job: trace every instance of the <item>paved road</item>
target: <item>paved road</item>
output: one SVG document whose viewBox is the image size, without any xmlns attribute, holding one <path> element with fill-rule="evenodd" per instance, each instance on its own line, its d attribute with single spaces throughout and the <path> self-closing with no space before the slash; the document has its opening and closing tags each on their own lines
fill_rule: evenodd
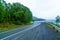
<svg viewBox="0 0 60 40">
<path fill-rule="evenodd" d="M 42 22 L 35 22 L 31 25 L 29 25 L 22 28 L 19 28 L 7 31 L 1 34 L 0 32 L 0 40 L 3 39 L 5 39 L 11 36 L 12 35 L 13 36 L 14 35 L 18 36 L 19 35 L 15 35 L 17 34 L 21 35 L 19 34 L 22 33 L 22 32 L 33 28 L 40 24 Z"/>
<path fill-rule="evenodd" d="M 18 35 L 20 36 L 16 36 L 18 37 L 11 39 L 14 40 L 60 40 L 58 37 L 58 34 L 51 29 L 50 29 L 43 23 L 41 24 L 35 28 L 31 30 L 27 31 L 22 34 L 21 35 L 23 36 Z"/>
<path fill-rule="evenodd" d="M 60 38 L 58 38 L 58 34 L 51 29 L 47 27 L 48 26 L 44 23 L 41 23 L 41 24 L 37 26 L 32 28 L 32 29 L 24 31 L 23 31 L 20 33 L 19 33 L 16 35 L 8 37 L 7 39 L 7 37 L 3 40 L 60 40 Z"/>
</svg>

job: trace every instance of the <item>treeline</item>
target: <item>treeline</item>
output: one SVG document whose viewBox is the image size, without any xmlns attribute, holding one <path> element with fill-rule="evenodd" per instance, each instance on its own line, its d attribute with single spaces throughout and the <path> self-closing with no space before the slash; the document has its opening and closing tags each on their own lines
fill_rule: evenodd
<svg viewBox="0 0 60 40">
<path fill-rule="evenodd" d="M 19 3 L 15 3 L 11 4 L 12 3 L 7 3 L 3 0 L 0 0 L 0 23 L 3 23 L 7 22 L 16 24 L 20 24 L 24 23 L 22 24 L 30 23 L 32 20 L 32 11 L 31 13 L 30 9 L 23 5 Z"/>
</svg>

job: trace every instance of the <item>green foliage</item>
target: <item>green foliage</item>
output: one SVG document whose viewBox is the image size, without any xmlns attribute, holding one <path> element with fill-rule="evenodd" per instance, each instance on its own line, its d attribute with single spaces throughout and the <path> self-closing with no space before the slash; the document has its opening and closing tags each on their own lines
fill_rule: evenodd
<svg viewBox="0 0 60 40">
<path fill-rule="evenodd" d="M 17 24 L 23 24 L 30 23 L 32 20 L 32 11 L 31 13 L 30 9 L 23 5 L 19 3 L 12 3 L 14 4 L 7 3 L 3 0 L 0 0 L 0 23 L 4 23 L 7 22 Z M 1 1 L 2 1 L 2 2 L 1 3 Z"/>
<path fill-rule="evenodd" d="M 60 21 L 60 17 L 58 15 L 56 18 L 56 22 L 59 23 Z"/>
</svg>

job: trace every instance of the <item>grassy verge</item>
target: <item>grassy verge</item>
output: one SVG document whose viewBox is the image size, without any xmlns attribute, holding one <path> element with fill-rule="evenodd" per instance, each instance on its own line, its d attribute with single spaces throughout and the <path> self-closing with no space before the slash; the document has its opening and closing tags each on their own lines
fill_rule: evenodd
<svg viewBox="0 0 60 40">
<path fill-rule="evenodd" d="M 60 28 L 60 25 L 58 23 L 54 24 L 53 22 L 49 22 L 52 24 Z"/>
<path fill-rule="evenodd" d="M 47 23 L 47 26 L 56 32 L 58 31 L 51 25 L 49 24 L 51 23 Z"/>
<path fill-rule="evenodd" d="M 60 28 L 60 25 L 58 24 L 53 24 L 56 26 Z"/>
<path fill-rule="evenodd" d="M 0 25 L 0 31 L 5 30 L 13 29 L 16 28 L 23 27 L 27 25 L 30 25 L 30 23 L 19 25 L 11 24 L 7 23 L 3 23 L 1 24 Z"/>
<path fill-rule="evenodd" d="M 57 38 L 60 39 L 60 32 L 59 32 L 51 25 L 49 24 L 51 23 L 47 23 L 47 26 L 53 30 L 58 34 Z M 53 25 L 55 25 L 54 23 Z"/>
</svg>

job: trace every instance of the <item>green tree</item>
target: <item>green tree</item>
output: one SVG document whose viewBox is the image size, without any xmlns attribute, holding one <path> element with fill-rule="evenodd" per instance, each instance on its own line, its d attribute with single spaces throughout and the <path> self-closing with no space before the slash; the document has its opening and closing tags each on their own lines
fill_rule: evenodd
<svg viewBox="0 0 60 40">
<path fill-rule="evenodd" d="M 32 20 L 32 13 L 29 8 L 19 3 L 12 3 L 14 4 L 7 3 L 3 0 L 0 0 L 0 23 L 7 22 L 11 22 L 17 24 L 19 24 L 24 23 L 22 24 L 30 23 Z"/>
<path fill-rule="evenodd" d="M 4 12 L 4 9 L 2 3 L 0 1 L 0 23 L 3 22 L 4 13 L 3 15 Z"/>
<path fill-rule="evenodd" d="M 56 18 L 56 22 L 59 23 L 60 21 L 60 17 L 58 15 Z"/>
</svg>

